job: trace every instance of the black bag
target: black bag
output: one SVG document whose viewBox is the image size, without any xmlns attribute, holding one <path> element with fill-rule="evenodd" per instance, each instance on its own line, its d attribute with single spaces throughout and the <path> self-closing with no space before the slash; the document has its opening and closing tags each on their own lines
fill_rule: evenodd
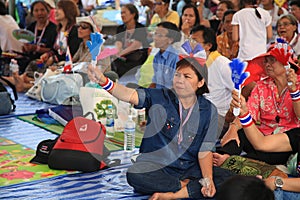
<svg viewBox="0 0 300 200">
<path fill-rule="evenodd" d="M 119 159 L 112 160 L 112 161 L 107 158 L 110 154 L 109 150 L 105 147 L 104 142 L 106 131 L 105 126 L 99 122 L 82 117 L 76 117 L 68 122 L 49 155 L 48 165 L 51 169 L 72 170 L 87 172 L 95 171 L 106 168 L 110 166 L 115 166 L 121 164 Z"/>
<path fill-rule="evenodd" d="M 6 83 L 6 84 L 12 88 L 14 96 L 14 101 L 11 97 L 11 95 L 3 84 L 0 81 L 0 100 L 1 104 L 0 109 L 0 115 L 6 115 L 15 110 L 16 106 L 14 103 L 18 98 L 15 86 L 7 80 L 0 76 L 0 79 Z"/>
<path fill-rule="evenodd" d="M 126 61 L 131 62 L 137 62 L 138 64 L 142 63 L 143 64 L 146 60 L 148 56 L 147 48 L 145 49 L 139 49 L 129 53 L 124 56 L 126 59 Z"/>
</svg>

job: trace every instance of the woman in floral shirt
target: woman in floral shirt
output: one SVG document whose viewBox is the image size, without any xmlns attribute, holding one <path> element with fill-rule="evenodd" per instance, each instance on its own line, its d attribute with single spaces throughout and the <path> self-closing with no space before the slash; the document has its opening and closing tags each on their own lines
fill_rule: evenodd
<svg viewBox="0 0 300 200">
<path fill-rule="evenodd" d="M 250 115 L 261 133 L 266 136 L 267 135 L 292 131 L 296 128 L 300 128 L 300 102 L 298 100 L 298 96 L 293 94 L 298 91 L 300 81 L 300 76 L 297 76 L 293 68 L 286 69 L 285 66 L 289 65 L 290 54 L 285 53 L 276 46 L 268 52 L 260 56 L 264 58 L 264 70 L 267 76 L 265 79 L 258 81 L 247 102 Z M 272 164 L 285 164 L 292 152 L 279 152 L 273 153 L 260 151 L 256 150 L 252 144 L 248 140 L 245 135 L 244 130 L 239 128 L 245 128 L 245 126 L 242 127 L 238 118 L 236 118 L 223 138 L 222 144 L 223 146 L 219 152 L 231 155 L 238 155 L 243 151 L 247 153 L 246 157 L 263 161 Z M 214 157 L 215 164 L 218 165 L 222 163 L 229 156 L 216 153 L 215 152 Z M 299 94 L 299 99 L 300 101 L 300 92 Z"/>
</svg>

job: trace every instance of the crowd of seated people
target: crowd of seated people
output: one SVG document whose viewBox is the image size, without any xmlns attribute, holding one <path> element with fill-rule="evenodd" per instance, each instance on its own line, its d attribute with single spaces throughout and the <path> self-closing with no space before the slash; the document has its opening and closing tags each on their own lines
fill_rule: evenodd
<svg viewBox="0 0 300 200">
<path fill-rule="evenodd" d="M 110 82 L 114 86 L 109 92 L 121 100 L 132 103 L 138 108 L 146 107 L 148 109 L 155 104 L 159 105 L 154 115 L 150 110 L 148 123 L 157 123 L 155 127 L 148 127 L 145 134 L 150 138 L 144 138 L 140 150 L 141 154 L 137 162 L 127 173 L 128 182 L 139 192 L 152 195 L 150 199 L 202 198 L 214 196 L 226 178 L 235 175 L 231 172 L 219 170 L 222 163 L 231 155 L 240 155 L 243 151 L 248 158 L 263 161 L 272 165 L 281 164 L 285 165 L 291 155 L 299 151 L 299 142 L 300 110 L 298 98 L 299 92 L 299 80 L 297 66 L 300 49 L 298 39 L 300 6 L 297 0 L 292 0 L 284 7 L 277 6 L 272 0 L 261 1 L 260 6 L 254 0 L 236 1 L 222 0 L 216 3 L 215 10 L 204 1 L 186 1 L 179 14 L 171 8 L 169 0 L 142 1 L 142 6 L 148 6 L 146 25 L 139 23 L 139 11 L 134 4 L 124 4 L 119 7 L 123 24 L 117 27 L 115 46 L 118 52 L 110 58 L 98 61 L 96 69 L 89 67 L 88 73 L 91 80 L 105 88 L 105 84 L 108 80 L 103 72 L 114 71 L 119 77 L 134 76 L 138 78 L 137 83 L 146 78 L 148 84 L 132 89 L 117 83 Z M 21 75 L 17 71 L 10 77 L 5 77 L 14 84 L 19 92 L 24 92 L 32 86 L 34 72 L 44 73 L 46 69 L 61 61 L 65 61 L 68 48 L 73 58 L 73 62 L 91 62 L 91 53 L 85 42 L 91 39 L 90 34 L 101 31 L 101 22 L 94 16 L 80 17 L 80 9 L 73 0 L 59 0 L 55 6 L 55 24 L 48 19 L 50 13 L 49 6 L 43 1 L 38 0 L 31 4 L 31 13 L 36 21 L 26 27 L 35 34 L 34 42 L 22 45 L 12 38 L 4 40 L 13 43 L 18 43 L 18 47 L 9 49 L 0 41 L 2 51 L 16 50 L 28 55 L 31 61 Z M 259 63 L 264 72 L 259 80 L 253 81 L 248 93 L 238 96 L 234 91 L 229 64 L 233 58 L 239 58 L 243 63 L 258 58 L 264 61 Z M 280 189 L 294 196 L 300 195 L 299 178 L 281 178 L 283 185 L 277 186 L 277 177 L 269 177 L 260 183 L 275 191 L 275 199 L 279 198 Z M 254 123 L 249 126 L 243 126 L 237 116 L 227 121 L 226 114 L 231 113 L 234 107 L 239 107 L 241 111 L 240 117 L 249 112 Z M 279 47 L 272 45 L 280 36 L 294 52 L 291 56 L 276 51 Z M 221 146 L 215 153 L 213 148 L 201 146 L 202 143 L 211 142 L 212 138 L 206 138 L 212 130 L 216 132 L 213 136 L 214 142 L 221 136 Z M 202 114 L 207 117 L 206 122 L 215 127 L 202 127 L 201 120 L 194 116 Z M 161 148 L 164 155 L 173 155 L 164 159 L 155 154 L 146 154 Z M 205 52 L 205 61 L 195 57 L 197 47 Z M 8 18 L 5 5 L 0 1 L 0 16 Z M 184 42 L 189 42 L 188 55 L 181 56 Z M 85 4 L 81 6 L 88 14 L 96 6 Z M 199 183 L 200 178 L 209 178 L 209 184 L 204 186 Z M 163 178 L 154 186 L 152 181 L 159 176 Z M 154 167 L 155 171 L 146 171 L 146 165 Z M 163 187 L 164 181 L 173 187 Z M 290 63 L 294 67 L 287 70 L 286 66 Z M 199 145 L 194 145 L 192 141 L 200 141 Z M 203 10 L 210 11 L 210 15 L 204 14 Z M 140 175 L 135 174 L 136 171 L 143 171 Z M 165 108 L 166 114 L 158 108 Z M 218 176 L 224 173 L 224 180 Z M 11 29 L 6 28 L 8 36 Z M 190 135 L 196 130 L 197 135 Z M 42 67 L 36 63 L 43 63 Z M 174 132 L 174 127 L 179 128 Z M 165 115 L 166 119 L 161 119 Z"/>
</svg>

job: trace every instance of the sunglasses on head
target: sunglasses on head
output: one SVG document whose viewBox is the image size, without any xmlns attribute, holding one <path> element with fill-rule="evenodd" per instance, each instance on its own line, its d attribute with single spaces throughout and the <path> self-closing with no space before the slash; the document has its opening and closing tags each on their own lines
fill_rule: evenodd
<svg viewBox="0 0 300 200">
<path fill-rule="evenodd" d="M 163 2 L 154 2 L 154 5 L 163 5 L 165 3 Z"/>
<path fill-rule="evenodd" d="M 78 29 L 79 27 L 85 30 L 88 29 L 90 29 L 90 26 L 85 24 L 78 24 L 76 25 Z"/>
</svg>

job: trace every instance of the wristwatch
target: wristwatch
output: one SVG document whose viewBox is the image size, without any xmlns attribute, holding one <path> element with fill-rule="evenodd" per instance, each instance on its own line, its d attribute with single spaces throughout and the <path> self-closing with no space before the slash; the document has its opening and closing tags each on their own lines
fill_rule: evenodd
<svg viewBox="0 0 300 200">
<path fill-rule="evenodd" d="M 283 182 L 282 178 L 280 177 L 276 177 L 275 180 L 275 184 L 276 188 L 280 188 L 281 189 L 282 188 L 284 183 Z"/>
</svg>

